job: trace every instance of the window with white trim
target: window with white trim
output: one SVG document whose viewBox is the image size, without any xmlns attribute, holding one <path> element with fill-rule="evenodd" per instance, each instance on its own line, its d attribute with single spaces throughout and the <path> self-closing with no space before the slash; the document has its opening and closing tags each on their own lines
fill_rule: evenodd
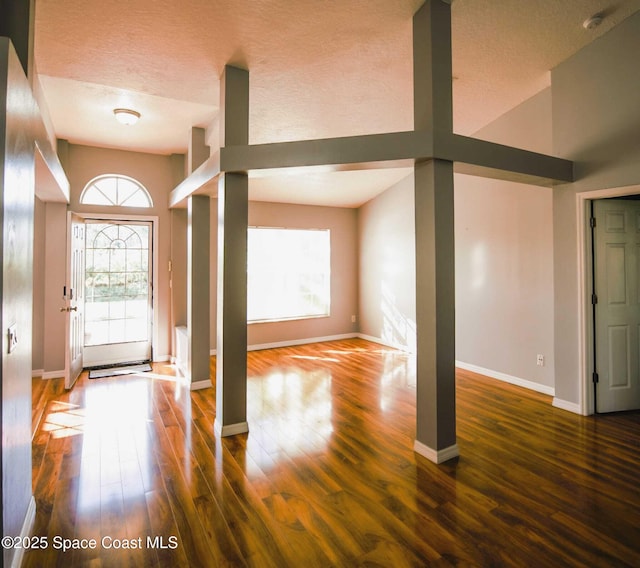
<svg viewBox="0 0 640 568">
<path fill-rule="evenodd" d="M 152 199 L 149 193 L 144 186 L 132 178 L 121 175 L 115 175 L 110 174 L 96 177 L 87 184 L 80 197 L 80 203 L 89 205 L 116 206 L 147 208 L 153 207 Z"/>
<path fill-rule="evenodd" d="M 275 321 L 328 316 L 330 312 L 330 230 L 316 230 L 250 227 L 248 231 L 248 294 L 247 317 L 249 322 Z"/>
</svg>

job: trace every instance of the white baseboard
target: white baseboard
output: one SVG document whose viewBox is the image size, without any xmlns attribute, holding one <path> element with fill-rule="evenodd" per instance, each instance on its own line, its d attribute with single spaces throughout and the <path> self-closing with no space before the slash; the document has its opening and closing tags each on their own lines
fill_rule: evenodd
<svg viewBox="0 0 640 568">
<path fill-rule="evenodd" d="M 251 351 L 269 349 L 309 344 L 330 341 L 357 338 L 357 333 L 349 333 L 347 334 L 333 335 L 329 336 L 308 338 L 290 340 L 278 342 L 259 344 L 255 344 L 247 346 L 247 350 Z"/>
<path fill-rule="evenodd" d="M 439 464 L 459 456 L 459 449 L 456 443 L 453 445 L 441 450 L 435 450 L 416 440 L 414 441 L 414 451 L 420 455 L 437 464 Z"/>
<path fill-rule="evenodd" d="M 210 379 L 203 379 L 205 380 L 194 381 L 196 382 L 191 382 L 189 386 L 191 391 L 199 390 L 212 387 L 212 384 Z"/>
<path fill-rule="evenodd" d="M 156 356 L 153 358 L 153 362 L 162 363 L 167 362 L 171 362 L 172 357 L 167 354 L 165 355 Z"/>
<path fill-rule="evenodd" d="M 22 527 L 20 534 L 22 540 L 31 536 L 36 516 L 36 502 L 34 496 L 31 497 Z M 14 548 L 15 552 L 11 564 L 11 568 L 19 568 L 21 565 L 26 547 Z"/>
<path fill-rule="evenodd" d="M 249 429 L 247 421 L 243 422 L 229 425 L 221 426 L 216 419 L 214 422 L 214 429 L 215 433 L 221 437 L 226 437 L 244 433 L 248 433 Z"/>
<path fill-rule="evenodd" d="M 247 351 L 261 350 L 295 346 L 322 342 L 358 338 L 364 339 L 373 342 L 392 348 L 404 351 L 410 352 L 410 349 L 406 346 L 398 344 L 393 344 L 376 337 L 354 332 L 354 333 L 341 334 L 328 336 L 307 338 L 260 344 L 247 345 Z M 215 349 L 210 349 L 210 355 L 215 357 L 217 350 Z"/>
<path fill-rule="evenodd" d="M 580 405 L 576 403 L 571 402 L 560 399 L 554 397 L 552 404 L 552 406 L 561 409 L 577 414 L 581 415 L 585 415 Z"/>
<path fill-rule="evenodd" d="M 531 381 L 523 379 L 500 372 L 459 361 L 456 361 L 456 366 L 462 369 L 487 376 L 495 379 L 542 393 L 548 395 L 553 396 L 555 395 L 555 391 L 554 387 L 544 385 Z"/>
<path fill-rule="evenodd" d="M 366 334 L 358 333 L 354 335 L 361 339 L 376 343 L 387 347 L 411 353 L 414 351 L 409 347 L 401 344 L 390 342 L 378 337 L 368 335 Z"/>
<path fill-rule="evenodd" d="M 42 379 L 51 379 L 64 378 L 65 376 L 65 370 L 63 369 L 64 370 L 43 372 L 42 375 Z"/>
<path fill-rule="evenodd" d="M 32 370 L 32 378 L 38 378 L 38 377 L 42 378 L 44 373 L 44 369 L 36 369 Z"/>
</svg>

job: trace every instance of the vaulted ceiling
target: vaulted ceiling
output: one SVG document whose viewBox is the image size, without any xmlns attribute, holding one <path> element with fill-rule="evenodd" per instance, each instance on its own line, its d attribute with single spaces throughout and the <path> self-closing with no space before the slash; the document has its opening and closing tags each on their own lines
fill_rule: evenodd
<svg viewBox="0 0 640 568">
<path fill-rule="evenodd" d="M 219 75 L 227 62 L 250 70 L 250 143 L 257 143 L 412 130 L 412 17 L 423 0 L 183 0 L 36 0 L 35 62 L 57 137 L 75 143 L 164 154 L 185 153 L 191 126 L 207 127 L 210 143 L 215 144 L 215 128 L 209 128 L 219 109 Z M 454 131 L 469 135 L 549 85 L 549 70 L 640 8 L 640 0 L 456 0 L 452 3 Z M 379 172 L 353 172 L 252 179 L 252 199 L 357 206 L 407 174 L 407 170 L 387 170 Z M 114 107 L 133 108 L 143 116 L 135 127 L 120 126 L 113 118 Z M 581 23 L 597 12 L 606 16 L 601 26 L 587 31 Z"/>
</svg>

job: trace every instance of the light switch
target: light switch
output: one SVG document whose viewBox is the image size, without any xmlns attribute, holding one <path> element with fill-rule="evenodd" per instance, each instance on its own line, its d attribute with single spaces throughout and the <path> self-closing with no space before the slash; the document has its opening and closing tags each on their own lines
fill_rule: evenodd
<svg viewBox="0 0 640 568">
<path fill-rule="evenodd" d="M 17 336 L 17 328 L 15 323 L 8 328 L 8 354 L 15 350 L 18 341 Z"/>
</svg>

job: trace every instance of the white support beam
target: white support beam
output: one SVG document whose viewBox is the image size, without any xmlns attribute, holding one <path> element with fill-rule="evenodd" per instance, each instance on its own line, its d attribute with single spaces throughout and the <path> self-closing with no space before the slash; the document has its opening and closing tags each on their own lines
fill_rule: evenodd
<svg viewBox="0 0 640 568">
<path fill-rule="evenodd" d="M 180 207 L 185 207 L 187 198 L 198 192 L 208 193 L 208 189 L 212 191 L 211 195 L 214 195 L 217 188 L 217 182 L 221 172 L 220 167 L 220 153 L 217 152 L 211 156 L 188 177 L 184 180 L 170 193 L 169 200 L 169 208 Z"/>
<path fill-rule="evenodd" d="M 35 146 L 35 169 L 36 181 L 35 194 L 42 202 L 56 202 L 69 203 L 70 197 L 70 184 L 57 155 L 46 137 L 37 139 Z M 44 132 L 44 124 L 41 131 Z"/>
</svg>

